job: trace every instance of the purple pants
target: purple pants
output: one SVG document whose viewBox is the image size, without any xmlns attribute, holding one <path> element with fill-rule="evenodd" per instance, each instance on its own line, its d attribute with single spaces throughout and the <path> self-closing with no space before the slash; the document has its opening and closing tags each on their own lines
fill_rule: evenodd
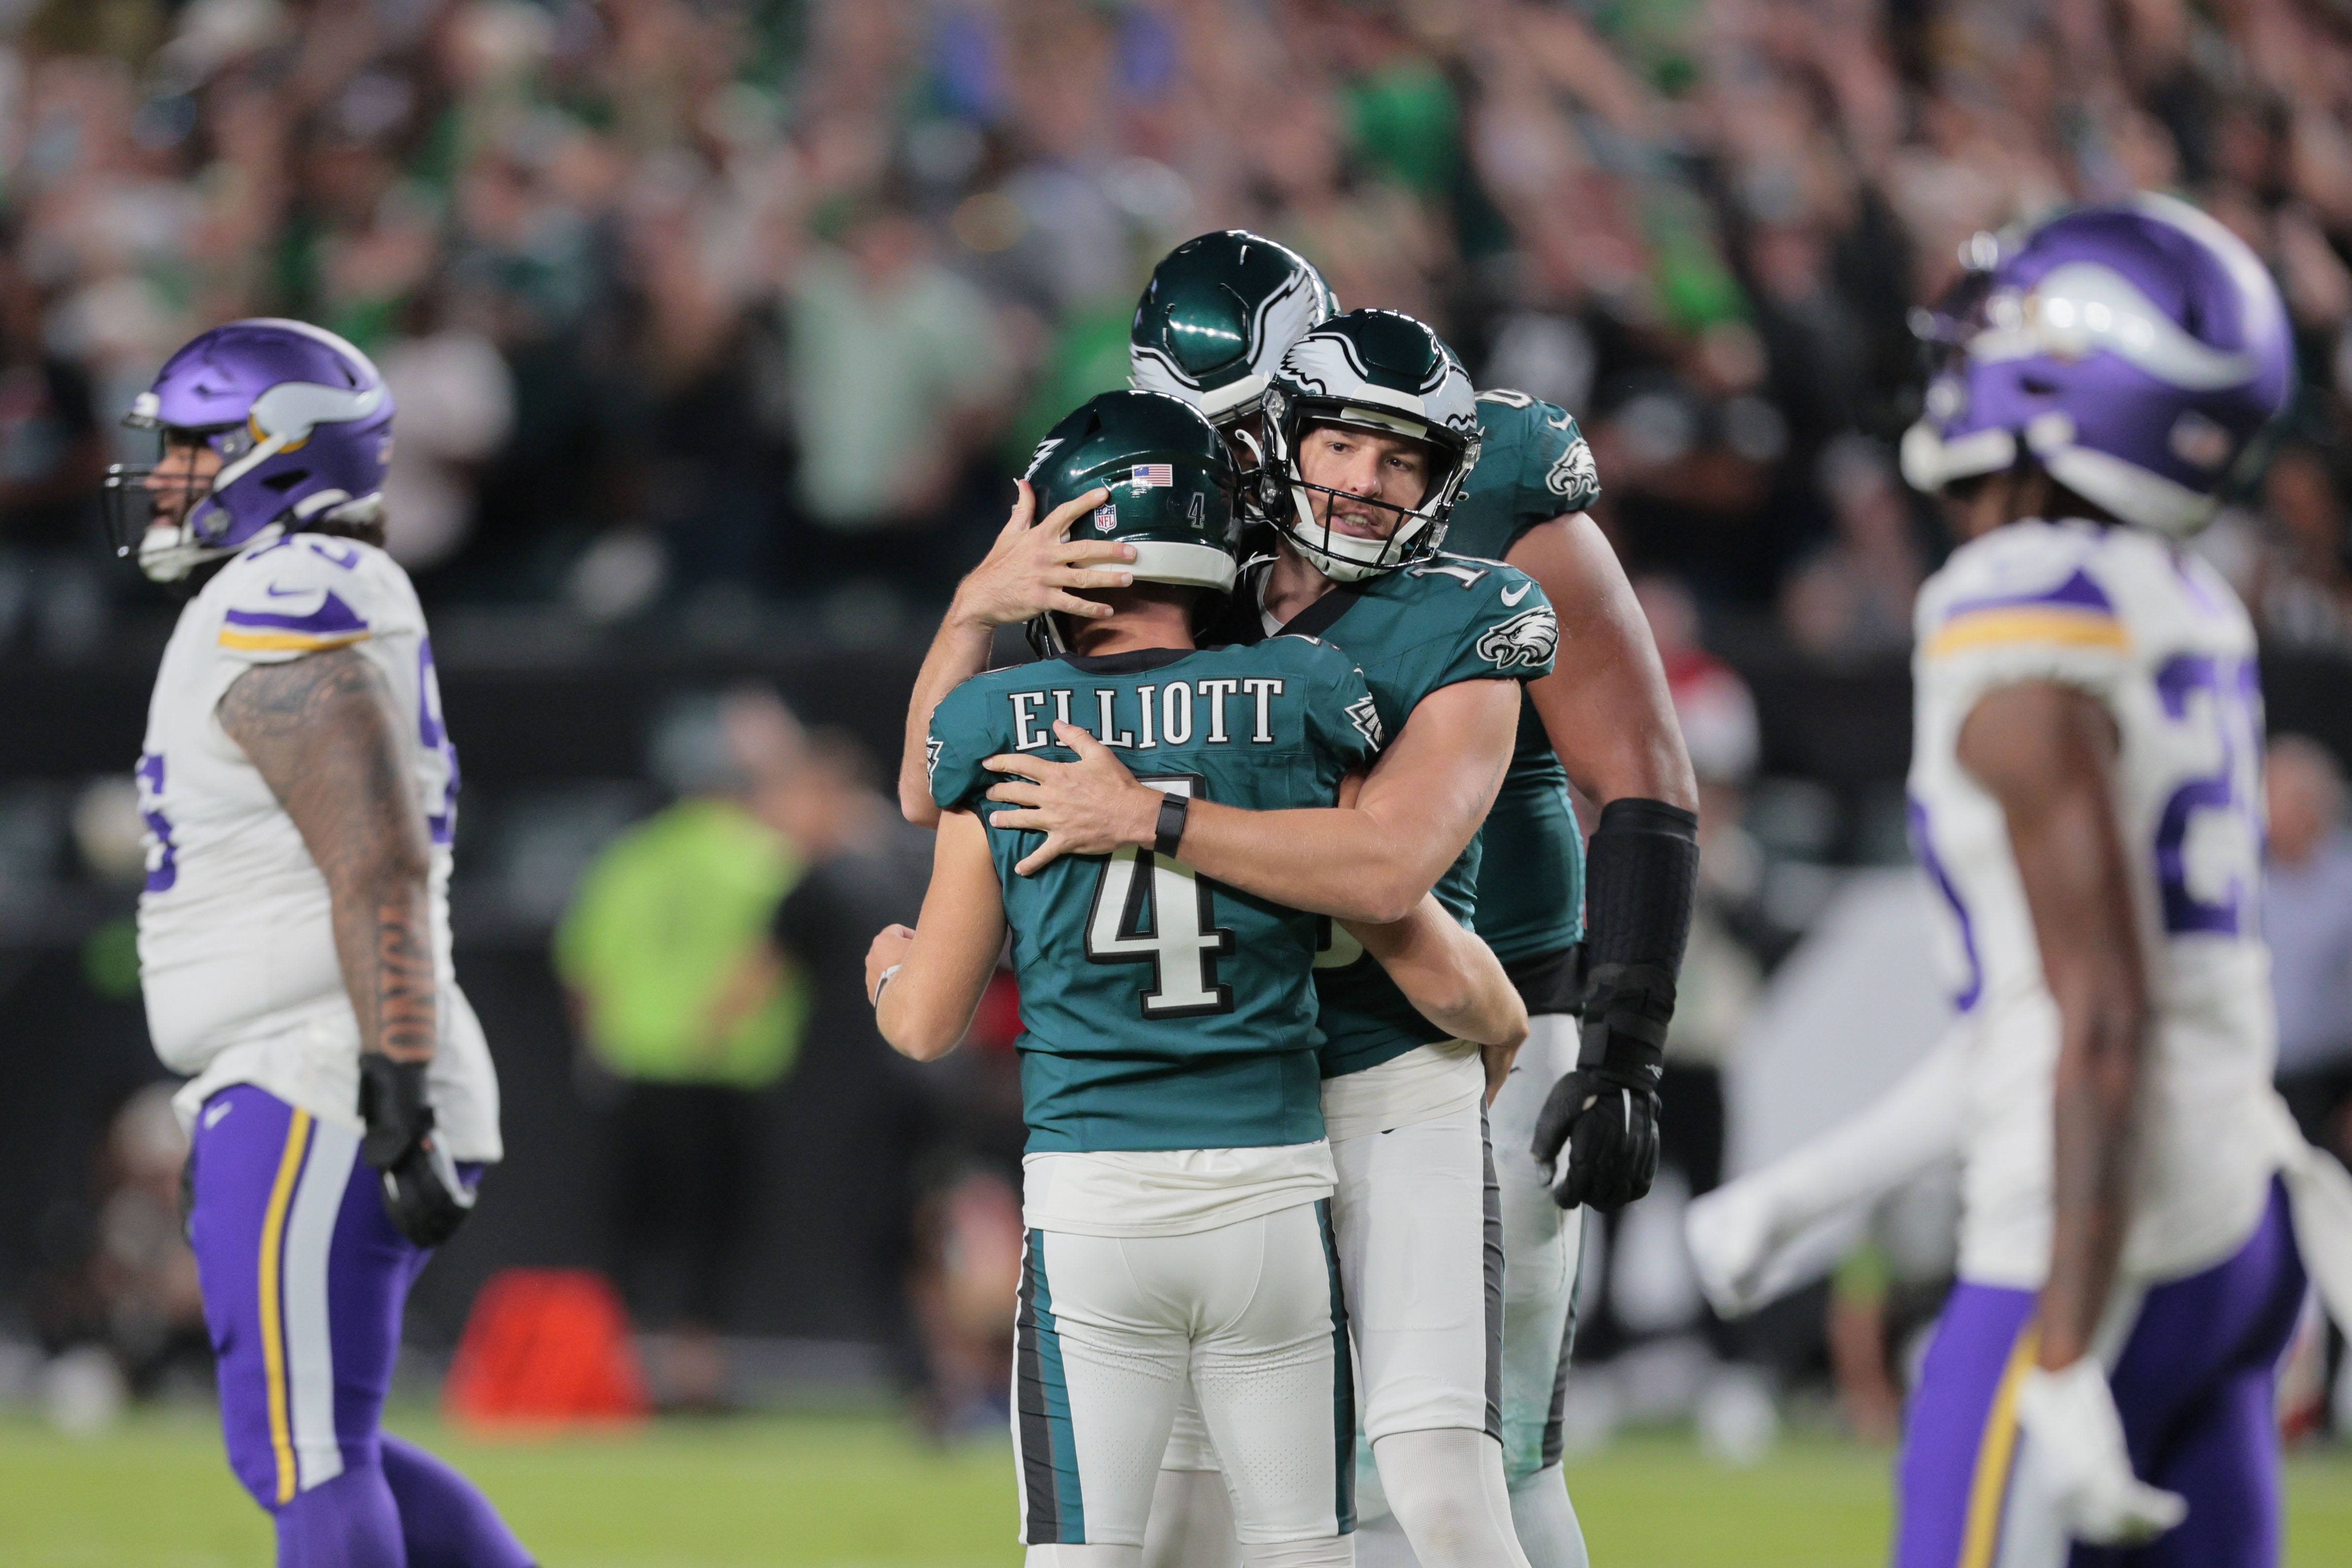
<svg viewBox="0 0 2352 1568">
<path fill-rule="evenodd" d="M 2018 1436 L 2006 1386 L 2026 1369 L 2017 1345 L 2035 1303 L 2034 1292 L 1960 1282 L 1943 1311 L 1911 1405 L 1900 1465 L 1895 1568 L 2273 1568 L 2279 1559 L 2281 1490 L 2273 1400 L 2275 1367 L 2292 1335 L 2305 1289 L 2305 1275 L 2292 1237 L 2284 1190 L 2274 1182 L 2263 1218 L 2239 1253 L 2210 1269 L 2148 1289 L 2110 1379 L 2136 1471 L 2143 1479 L 2181 1494 L 2189 1505 L 2186 1521 L 2148 1546 L 2134 1551 L 2071 1546 L 2016 1475 Z"/>
<path fill-rule="evenodd" d="M 530 1559 L 481 1495 L 439 1459 L 380 1430 L 380 1415 L 396 1359 L 406 1291 L 431 1254 L 409 1243 L 384 1216 L 374 1173 L 360 1163 L 358 1134 L 318 1120 L 252 1085 L 235 1085 L 210 1097 L 197 1119 L 191 1156 L 194 1203 L 189 1224 L 215 1354 L 222 1423 L 232 1472 L 278 1522 L 279 1568 L 527 1568 Z"/>
</svg>

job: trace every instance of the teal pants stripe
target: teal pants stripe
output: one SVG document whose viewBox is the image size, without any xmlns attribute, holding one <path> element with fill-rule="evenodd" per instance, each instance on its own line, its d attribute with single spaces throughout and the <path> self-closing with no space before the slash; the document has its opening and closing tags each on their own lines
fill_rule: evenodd
<svg viewBox="0 0 2352 1568">
<path fill-rule="evenodd" d="M 1335 1483 L 1334 1510 L 1338 1534 L 1346 1535 L 1356 1528 L 1355 1480 L 1358 1425 L 1347 1317 L 1329 1199 L 1322 1199 L 1315 1206 L 1326 1258 L 1333 1330 L 1334 1375 L 1333 1412 L 1334 1426 Z"/>
<path fill-rule="evenodd" d="M 1045 1233 L 1033 1228 L 1028 1234 L 1016 1329 L 1016 1391 L 1026 1504 L 1024 1536 L 1027 1544 L 1083 1543 L 1086 1539 L 1083 1499 L 1060 1340 L 1042 1251 Z"/>
</svg>

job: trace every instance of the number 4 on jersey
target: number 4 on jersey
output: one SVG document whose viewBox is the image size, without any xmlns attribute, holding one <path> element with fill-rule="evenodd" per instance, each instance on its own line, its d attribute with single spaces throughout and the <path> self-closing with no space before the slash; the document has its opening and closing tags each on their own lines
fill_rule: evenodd
<svg viewBox="0 0 2352 1568">
<path fill-rule="evenodd" d="M 1211 887 L 1181 861 L 1131 846 L 1113 853 L 1105 864 L 1087 921 L 1087 957 L 1097 963 L 1151 963 L 1153 983 L 1139 997 L 1145 1018 L 1162 1019 L 1228 1012 L 1233 1008 L 1232 988 L 1216 981 L 1215 957 L 1234 951 L 1234 932 L 1215 926 Z M 1202 781 L 1192 774 L 1143 778 L 1138 781 L 1171 794 L 1199 796 Z M 1147 858 L 1151 868 L 1148 879 L 1137 873 Z M 1148 901 L 1151 930 L 1143 931 Z"/>
</svg>

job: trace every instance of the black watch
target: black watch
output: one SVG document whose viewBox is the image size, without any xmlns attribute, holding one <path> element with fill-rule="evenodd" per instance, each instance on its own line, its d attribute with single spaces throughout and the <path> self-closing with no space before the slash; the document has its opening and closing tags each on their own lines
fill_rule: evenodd
<svg viewBox="0 0 2352 1568">
<path fill-rule="evenodd" d="M 1176 856 L 1186 826 L 1190 797 L 1181 794 L 1165 793 L 1159 809 L 1153 848 L 1156 854 L 1172 858 Z"/>
</svg>

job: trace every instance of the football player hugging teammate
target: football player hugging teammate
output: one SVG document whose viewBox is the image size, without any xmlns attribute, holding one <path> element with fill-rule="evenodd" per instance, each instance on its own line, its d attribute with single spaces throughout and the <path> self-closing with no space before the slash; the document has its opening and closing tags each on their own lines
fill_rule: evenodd
<svg viewBox="0 0 2352 1568">
<path fill-rule="evenodd" d="M 1502 791 L 1524 874 L 1496 879 L 1512 911 L 1499 928 L 1529 1012 L 1545 1016 L 1538 1062 L 1522 1073 L 1431 1028 L 1339 930 L 1318 963 L 1324 1097 L 1339 1181 L 1334 1208 L 1343 1281 L 1362 1367 L 1363 1428 L 1382 1487 L 1367 1489 L 1368 1545 L 1429 1564 L 1521 1563 L 1521 1538 L 1539 1568 L 1578 1568 L 1585 1553 L 1554 1462 L 1577 1238 L 1561 1208 L 1637 1198 L 1655 1168 L 1655 1070 L 1695 873 L 1689 775 L 1653 649 L 1615 561 L 1580 509 L 1592 492 L 1589 453 L 1565 414 L 1514 394 L 1477 403 L 1456 359 L 1422 323 L 1386 310 L 1340 314 L 1311 267 L 1263 237 L 1234 230 L 1192 240 L 1162 260 L 1139 304 L 1131 338 L 1133 384 L 1181 395 L 1217 422 L 1240 466 L 1244 509 L 1273 548 L 1246 564 L 1214 639 L 1245 645 L 1283 631 L 1327 637 L 1363 668 L 1389 745 L 1349 810 L 1262 814 L 1212 801 L 1192 810 L 1182 848 L 1202 878 L 1342 920 L 1394 918 L 1427 890 L 1466 922 L 1480 882 L 1479 830 Z M 917 684 L 910 738 L 940 694 L 984 661 L 988 630 L 1116 580 L 1133 556 L 1114 544 L 1053 528 L 1009 531 L 961 587 Z M 1048 830 L 1045 853 L 1099 854 L 1150 843 L 1150 800 L 1108 748 L 1079 735 L 1076 763 L 1014 754 L 993 797 L 1024 808 L 1008 822 Z M 1154 1568 L 1212 1568 L 1234 1555 L 1216 1441 L 1187 1405 L 1165 1457 L 1150 1556 Z M 1615 945 L 1580 1046 L 1562 1020 L 1581 996 L 1581 842 L 1562 786 L 1561 756 L 1574 745 L 1567 771 L 1609 808 L 1603 835 L 1632 854 L 1595 852 L 1593 903 Z M 1448 521 L 1480 493 L 1482 548 L 1526 554 L 1545 580 L 1500 562 L 1441 553 Z M 1553 677 L 1560 626 L 1547 589 L 1559 581 L 1594 667 Z M 1501 1089 L 1509 1145 L 1490 1159 L 1482 1090 Z M 928 805 L 911 767 L 900 793 L 914 815 Z"/>
<path fill-rule="evenodd" d="M 1895 1561 L 1902 1568 L 1980 1568 L 2074 1562 L 2270 1568 L 2281 1550 L 2274 1369 L 2302 1307 L 2307 1262 L 2336 1317 L 2352 1321 L 2352 1197 L 2333 1163 L 2304 1144 L 2271 1086 L 2275 1031 L 2254 898 L 2261 880 L 2261 699 L 2250 618 L 2221 578 L 2180 542 L 2213 516 L 2219 491 L 2293 388 L 2293 351 L 2282 300 L 2260 260 L 2231 232 L 2179 202 L 2146 197 L 2064 215 L 1985 255 L 1933 328 L 1944 362 L 1904 449 L 1906 477 L 1942 496 L 1963 542 L 1918 595 L 1911 805 L 1914 847 L 1940 911 L 1942 957 L 1958 1016 L 1952 1033 L 1895 1092 L 1852 1124 L 1694 1206 L 1688 1223 L 1703 1280 L 1727 1310 L 1750 1306 L 1790 1274 L 1791 1239 L 1842 1205 L 1868 1202 L 1941 1157 L 1960 1158 L 1964 1197 L 1958 1270 L 1906 1415 Z"/>
<path fill-rule="evenodd" d="M 1351 1179 L 1321 1084 L 1332 1014 L 1317 1006 L 1317 966 L 1337 943 L 1422 1020 L 1411 1037 L 1458 1041 L 1475 1132 L 1481 1047 L 1506 1061 L 1526 1034 L 1526 1012 L 1498 961 L 1424 888 L 1397 910 L 1329 921 L 1300 909 L 1276 880 L 1213 875 L 1194 862 L 1193 841 L 1213 813 L 1317 828 L 1375 762 L 1386 731 L 1378 694 L 1348 655 L 1303 634 L 1203 648 L 1198 636 L 1236 584 L 1234 466 L 1220 432 L 1184 401 L 1149 391 L 1099 395 L 1057 426 L 1037 450 L 1016 521 L 1055 536 L 1075 525 L 1128 547 L 1131 583 L 1079 589 L 1085 607 L 1036 619 L 1040 660 L 960 682 L 929 712 L 922 759 L 940 816 L 935 868 L 918 927 L 877 935 L 867 966 L 882 1033 L 904 1054 L 930 1059 L 961 1037 L 1009 931 L 1022 994 L 1026 1248 L 1018 1314 L 1014 1427 L 1023 1537 L 1034 1564 L 1127 1568 L 1141 1563 L 1160 1458 L 1182 1401 L 1213 1440 L 1233 1489 L 1224 1528 L 1251 1565 L 1345 1564 L 1352 1560 L 1356 1418 L 1342 1215 L 1334 1199 Z M 1078 854 L 1030 826 L 1000 782 L 1009 763 L 1074 758 L 1111 746 L 1132 757 L 1152 823 L 1139 840 Z M 1467 1182 L 1470 1289 L 1479 1290 L 1476 1170 Z"/>
<path fill-rule="evenodd" d="M 453 974 L 447 909 L 457 777 L 419 603 L 404 574 L 382 549 L 381 493 L 394 406 L 376 367 L 341 338 L 294 321 L 245 320 L 205 332 L 172 356 L 127 420 L 161 435 L 157 463 L 110 470 L 106 493 L 120 547 L 152 578 L 188 593 L 158 672 L 137 776 L 148 834 L 148 871 L 137 926 L 150 1034 L 165 1066 L 192 1079 L 173 1102 L 191 1130 L 188 1231 L 197 1259 L 231 1469 L 275 1521 L 281 1568 L 391 1568 L 409 1562 L 518 1568 L 532 1561 L 478 1491 L 436 1457 L 379 1429 L 410 1282 L 470 1212 L 481 1167 L 500 1158 L 498 1088 L 483 1034 Z"/>
</svg>

